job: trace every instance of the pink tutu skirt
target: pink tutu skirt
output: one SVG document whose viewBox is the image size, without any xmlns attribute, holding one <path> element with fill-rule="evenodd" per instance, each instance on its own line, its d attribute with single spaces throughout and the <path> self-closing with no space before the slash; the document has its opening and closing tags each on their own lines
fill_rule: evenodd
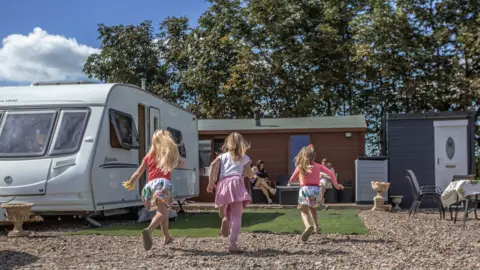
<svg viewBox="0 0 480 270">
<path fill-rule="evenodd" d="M 219 206 L 226 205 L 237 202 L 243 202 L 244 207 L 248 205 L 251 200 L 251 198 L 246 189 L 244 181 L 242 176 L 228 176 L 223 178 L 217 183 L 216 188 L 215 204 Z"/>
</svg>

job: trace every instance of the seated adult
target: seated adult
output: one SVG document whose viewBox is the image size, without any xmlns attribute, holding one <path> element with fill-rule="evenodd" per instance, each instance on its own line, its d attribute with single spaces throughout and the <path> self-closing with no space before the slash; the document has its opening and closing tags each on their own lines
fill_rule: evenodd
<svg viewBox="0 0 480 270">
<path fill-rule="evenodd" d="M 325 195 L 326 189 L 330 189 L 334 186 L 333 185 L 329 176 L 323 173 L 320 174 L 321 181 L 320 179 L 321 193 L 321 200 L 323 204 L 325 204 Z M 326 157 L 322 161 L 322 165 L 326 166 L 329 169 L 333 172 L 335 173 L 335 172 L 331 164 Z M 328 206 L 325 205 L 325 209 L 326 207 L 328 210 Z"/>
<path fill-rule="evenodd" d="M 264 167 L 264 162 L 260 159 L 253 168 L 252 168 L 255 173 L 255 177 L 250 180 L 253 186 L 258 187 L 260 188 L 267 199 L 269 204 L 273 203 L 270 197 L 270 193 L 275 196 L 276 192 L 276 189 L 272 188 L 269 186 L 268 175 Z"/>
</svg>

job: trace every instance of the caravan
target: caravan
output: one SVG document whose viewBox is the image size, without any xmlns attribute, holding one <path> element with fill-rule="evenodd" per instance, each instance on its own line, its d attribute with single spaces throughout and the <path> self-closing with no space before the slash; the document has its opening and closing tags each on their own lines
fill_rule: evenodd
<svg viewBox="0 0 480 270">
<path fill-rule="evenodd" d="M 153 132 L 157 129 L 166 129 L 170 131 L 178 145 L 181 156 L 185 159 L 185 167 L 172 171 L 172 181 L 175 191 L 174 196 L 177 201 L 199 195 L 199 177 L 198 130 L 196 116 L 135 86 L 122 84 L 46 83 L 37 83 L 23 87 L 0 87 L 0 201 L 25 202 L 33 203 L 32 213 L 43 215 L 81 215 L 97 225 L 90 217 L 97 214 L 110 215 L 123 212 L 127 209 L 142 206 L 141 190 L 146 181 L 146 174 L 141 178 L 134 192 L 122 188 L 122 182 L 128 180 L 148 151 Z"/>
</svg>

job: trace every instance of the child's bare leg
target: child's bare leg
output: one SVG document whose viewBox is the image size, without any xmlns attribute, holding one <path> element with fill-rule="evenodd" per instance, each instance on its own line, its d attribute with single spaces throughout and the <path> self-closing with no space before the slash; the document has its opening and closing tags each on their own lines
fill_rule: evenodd
<svg viewBox="0 0 480 270">
<path fill-rule="evenodd" d="M 230 234 L 230 212 L 228 208 L 228 205 L 223 205 L 219 207 L 219 214 L 222 220 L 221 227 L 221 235 L 224 237 L 228 237 Z"/>
<path fill-rule="evenodd" d="M 220 219 L 223 219 L 225 217 L 225 213 L 226 205 L 220 205 L 219 208 L 219 215 Z"/>
<path fill-rule="evenodd" d="M 168 217 L 168 206 L 163 203 L 157 200 L 158 204 L 157 202 L 158 211 L 162 214 L 163 218 L 161 223 L 160 224 L 162 231 L 164 235 L 164 244 L 168 244 L 171 242 L 172 238 L 169 234 L 168 229 L 169 222 Z"/>
<path fill-rule="evenodd" d="M 318 225 L 317 213 L 316 208 L 310 207 L 309 208 L 309 213 L 314 225 L 314 232 L 317 233 L 318 231 L 319 226 Z"/>
<path fill-rule="evenodd" d="M 304 205 L 302 205 L 301 208 L 301 214 L 302 220 L 306 228 L 310 227 L 311 225 L 309 221 L 309 216 L 308 212 L 309 207 Z"/>
<path fill-rule="evenodd" d="M 313 231 L 314 227 L 310 225 L 309 218 L 309 207 L 304 205 L 303 204 L 301 210 L 302 220 L 306 228 L 302 235 L 302 241 L 306 242 Z"/>
<path fill-rule="evenodd" d="M 155 215 L 152 219 L 150 225 L 145 229 L 142 232 L 143 243 L 145 250 L 150 250 L 152 247 L 153 243 L 152 234 L 154 230 L 160 226 L 163 221 L 164 217 L 157 205 L 157 211 Z"/>
</svg>

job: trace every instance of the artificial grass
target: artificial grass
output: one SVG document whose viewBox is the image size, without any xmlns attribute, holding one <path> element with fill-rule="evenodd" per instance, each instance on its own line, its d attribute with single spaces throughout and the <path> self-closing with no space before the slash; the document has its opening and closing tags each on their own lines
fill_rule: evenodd
<svg viewBox="0 0 480 270">
<path fill-rule="evenodd" d="M 299 234 L 305 229 L 301 219 L 300 210 L 296 209 L 260 210 L 247 209 L 243 214 L 242 225 L 241 232 L 258 232 L 281 233 Z M 220 219 L 217 212 L 213 211 L 206 211 L 204 212 L 198 212 L 182 214 L 174 222 L 170 222 L 169 231 L 172 236 L 195 237 L 214 237 L 219 235 Z M 369 232 L 358 216 L 358 210 L 342 210 L 334 211 L 330 210 L 328 211 L 318 211 L 318 220 L 322 233 L 333 234 L 365 234 Z M 69 234 L 78 235 L 90 235 L 95 234 L 99 235 L 120 236 L 138 236 L 143 228 L 147 227 L 149 223 L 135 223 L 130 223 L 101 228 L 81 230 Z M 161 230 L 155 230 L 154 235 L 161 235 Z"/>
</svg>

